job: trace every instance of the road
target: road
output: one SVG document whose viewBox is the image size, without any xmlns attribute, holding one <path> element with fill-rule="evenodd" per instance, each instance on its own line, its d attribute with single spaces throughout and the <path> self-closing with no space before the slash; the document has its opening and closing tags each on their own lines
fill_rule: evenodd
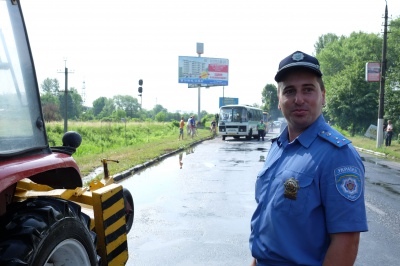
<svg viewBox="0 0 400 266">
<path fill-rule="evenodd" d="M 256 177 L 270 146 L 269 142 L 238 140 L 217 138 L 202 143 L 180 154 L 173 155 L 156 165 L 119 182 L 132 192 L 135 202 L 135 220 L 132 230 L 128 236 L 129 254 L 130 258 L 127 265 L 149 266 L 156 265 L 250 265 L 251 257 L 248 246 L 248 239 L 250 232 L 250 219 L 255 207 L 254 194 L 254 184 Z M 400 255 L 400 205 L 400 192 L 399 165 L 366 154 L 362 154 L 366 168 L 366 197 L 369 232 L 362 233 L 358 257 L 355 265 L 374 265 L 387 266 L 397 265 Z"/>
</svg>

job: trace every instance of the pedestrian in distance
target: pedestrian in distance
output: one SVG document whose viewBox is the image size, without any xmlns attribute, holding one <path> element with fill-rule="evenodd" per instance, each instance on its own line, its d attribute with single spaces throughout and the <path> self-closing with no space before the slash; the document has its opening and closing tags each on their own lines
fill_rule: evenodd
<svg viewBox="0 0 400 266">
<path fill-rule="evenodd" d="M 266 126 L 263 121 L 264 120 L 259 120 L 261 121 L 257 124 L 258 136 L 258 140 L 259 142 L 262 138 L 262 141 L 264 141 L 265 132 L 266 128 Z"/>
<path fill-rule="evenodd" d="M 258 174 L 255 186 L 255 197 L 257 206 L 251 220 L 250 248 L 253 258 L 252 265 L 264 266 L 279 265 L 338 265 L 342 266 L 353 265 L 357 256 L 360 233 L 368 230 L 364 196 L 365 169 L 361 159 L 351 142 L 325 122 L 322 112 L 325 101 L 325 89 L 318 59 L 309 55 L 298 51 L 281 60 L 275 80 L 278 84 L 278 105 L 287 121 L 287 125 L 279 136 L 273 139 L 264 165 Z"/>
<path fill-rule="evenodd" d="M 213 135 L 214 137 L 216 134 L 216 122 L 217 121 L 213 120 L 210 125 L 210 131 Z"/>
<path fill-rule="evenodd" d="M 194 114 L 191 118 L 190 123 L 190 132 L 191 130 L 190 134 L 192 138 L 195 136 L 197 136 L 196 127 L 196 122 Z"/>
<path fill-rule="evenodd" d="M 391 120 L 388 120 L 388 125 L 386 127 L 385 145 L 386 146 L 391 146 L 391 142 L 393 133 L 393 126 Z"/>
<path fill-rule="evenodd" d="M 182 115 L 180 122 L 180 129 L 179 127 L 180 132 L 178 140 L 180 140 L 182 138 L 183 141 L 184 133 L 184 129 L 185 121 L 184 123 L 184 118 Z"/>
<path fill-rule="evenodd" d="M 193 118 L 193 116 L 191 116 L 188 118 L 187 125 L 187 135 L 190 136 L 191 134 L 191 126 Z"/>
</svg>

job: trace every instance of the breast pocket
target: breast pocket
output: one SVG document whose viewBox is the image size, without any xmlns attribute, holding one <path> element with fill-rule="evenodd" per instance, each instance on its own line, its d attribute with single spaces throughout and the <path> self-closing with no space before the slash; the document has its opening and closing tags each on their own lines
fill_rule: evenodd
<svg viewBox="0 0 400 266">
<path fill-rule="evenodd" d="M 311 202 L 311 198 L 314 193 L 313 188 L 314 180 L 313 176 L 288 170 L 285 170 L 277 175 L 274 183 L 275 183 L 274 208 L 277 212 L 282 212 L 290 216 L 297 216 L 306 213 L 307 208 L 310 207 L 310 202 L 313 206 L 315 204 Z M 319 202 L 319 197 L 314 200 Z M 285 188 L 285 183 L 287 185 Z"/>
</svg>

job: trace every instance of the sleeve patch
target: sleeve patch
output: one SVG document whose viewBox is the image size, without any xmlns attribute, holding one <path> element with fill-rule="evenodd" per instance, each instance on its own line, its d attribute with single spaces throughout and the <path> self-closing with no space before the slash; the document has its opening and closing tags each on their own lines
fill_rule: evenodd
<svg viewBox="0 0 400 266">
<path fill-rule="evenodd" d="M 335 169 L 334 171 L 336 188 L 341 195 L 347 199 L 351 201 L 355 201 L 360 197 L 362 193 L 363 187 L 361 176 L 362 176 L 361 171 L 358 167 L 350 166 L 344 166 Z"/>
</svg>

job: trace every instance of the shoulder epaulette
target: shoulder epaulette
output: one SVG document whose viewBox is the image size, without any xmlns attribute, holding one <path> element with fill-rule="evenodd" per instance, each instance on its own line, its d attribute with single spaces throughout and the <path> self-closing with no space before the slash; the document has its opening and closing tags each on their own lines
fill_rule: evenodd
<svg viewBox="0 0 400 266">
<path fill-rule="evenodd" d="M 272 138 L 270 139 L 271 143 L 275 142 L 279 137 L 274 137 L 276 138 Z"/>
<path fill-rule="evenodd" d="M 335 131 L 323 130 L 318 133 L 319 137 L 320 137 L 325 140 L 338 147 L 342 147 L 352 142 L 339 133 Z"/>
</svg>

